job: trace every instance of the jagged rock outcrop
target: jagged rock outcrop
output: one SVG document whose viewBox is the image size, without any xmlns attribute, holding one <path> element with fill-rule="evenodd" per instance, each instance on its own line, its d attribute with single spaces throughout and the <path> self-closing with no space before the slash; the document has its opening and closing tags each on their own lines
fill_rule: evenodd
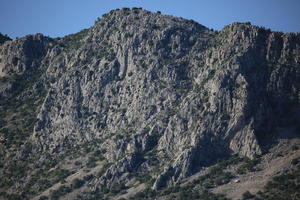
<svg viewBox="0 0 300 200">
<path fill-rule="evenodd" d="M 96 191 L 100 187 L 107 187 L 109 188 L 115 185 L 115 184 L 119 184 L 128 180 L 128 174 L 130 173 L 134 173 L 141 163 L 143 161 L 139 154 L 134 153 L 127 156 L 126 156 L 107 169 L 105 173 L 102 175 L 100 179 L 95 181 L 96 182 L 94 187 Z"/>
<path fill-rule="evenodd" d="M 45 37 L 41 34 L 34 35 L 29 35 L 23 38 L 4 43 L 1 47 L 0 58 L 0 77 L 8 77 L 12 75 L 22 75 L 25 71 L 29 71 L 32 66 L 36 66 L 36 63 L 40 61 L 41 58 L 43 58 L 48 49 L 53 45 L 50 38 Z M 36 68 L 32 70 L 37 70 Z"/>
<path fill-rule="evenodd" d="M 288 110 L 299 106 L 300 68 L 300 34 L 285 34 L 272 31 L 246 23 L 234 23 L 217 32 L 209 29 L 192 21 L 137 9 L 132 10 L 124 9 L 110 12 L 97 21 L 93 27 L 69 38 L 57 39 L 50 39 L 39 34 L 7 42 L 0 46 L 0 77 L 9 77 L 23 74 L 32 68 L 41 66 L 44 70 L 41 76 L 47 93 L 39 110 L 33 133 L 30 138 L 35 152 L 56 154 L 94 140 L 100 141 L 102 149 L 106 150 L 103 156 L 113 164 L 95 185 L 110 187 L 114 184 L 127 179 L 122 175 L 138 169 L 141 161 L 147 163 L 147 154 L 151 153 L 158 161 L 156 165 L 146 165 L 147 174 L 158 168 L 165 169 L 151 176 L 156 179 L 153 187 L 157 189 L 174 184 L 233 152 L 251 158 L 262 153 L 260 138 L 271 136 L 275 126 L 299 122 L 299 112 L 289 116 Z M 136 153 L 144 155 L 144 159 L 136 159 Z M 6 86 L 0 85 L 0 93 L 4 91 Z"/>
</svg>

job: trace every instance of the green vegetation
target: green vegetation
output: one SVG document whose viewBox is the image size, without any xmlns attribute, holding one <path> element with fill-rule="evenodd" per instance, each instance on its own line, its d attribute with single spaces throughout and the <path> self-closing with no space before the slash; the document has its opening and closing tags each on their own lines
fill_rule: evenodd
<svg viewBox="0 0 300 200">
<path fill-rule="evenodd" d="M 296 159 L 292 159 L 291 163 L 292 165 L 296 165 L 300 163 L 300 158 L 294 158 Z"/>
<path fill-rule="evenodd" d="M 193 92 L 196 93 L 201 93 L 204 89 L 202 85 L 196 84 L 195 84 L 193 88 Z"/>
<path fill-rule="evenodd" d="M 22 92 L 26 92 L 27 90 L 31 90 L 41 73 L 42 72 L 38 72 L 32 73 L 29 72 L 21 76 L 17 76 L 12 80 L 13 84 L 14 90 L 9 99 L 4 100 L 0 100 L 0 112 L 1 122 L 4 126 L 0 126 L 0 132 L 4 133 L 5 139 L 5 144 L 7 148 L 8 148 L 14 145 L 17 146 L 21 146 L 28 137 L 29 137 L 33 130 L 33 127 L 36 121 L 36 115 L 37 107 L 41 104 L 43 99 L 46 94 L 46 90 L 43 88 L 37 88 L 34 92 L 40 95 L 35 95 L 27 96 L 21 101 L 19 100 L 19 96 L 22 95 Z M 10 118 L 13 113 L 14 117 Z M 29 76 L 31 78 L 25 78 Z"/>
<path fill-rule="evenodd" d="M 202 188 L 198 188 L 197 186 L 192 184 L 189 184 L 185 186 L 174 186 L 162 191 L 157 191 L 153 190 L 150 188 L 148 188 L 141 192 L 138 192 L 134 197 L 128 198 L 131 200 L 137 200 L 156 199 L 157 197 L 164 196 L 168 196 L 167 200 L 192 200 L 190 199 L 197 200 L 228 200 L 223 195 L 215 194 L 212 193 L 207 190 Z"/>
<path fill-rule="evenodd" d="M 62 185 L 56 190 L 52 190 L 50 193 L 50 200 L 57 200 L 61 197 L 73 191 L 73 190 L 81 188 L 84 185 L 85 181 L 77 178 L 73 180 L 71 186 Z M 43 196 L 39 198 L 42 199 L 48 199 L 48 197 L 44 196 Z"/>
<path fill-rule="evenodd" d="M 117 184 L 113 186 L 110 190 L 111 193 L 115 195 L 121 192 L 122 191 L 126 190 L 128 187 L 124 186 L 126 185 L 122 183 L 123 184 Z"/>
<path fill-rule="evenodd" d="M 71 192 L 73 190 L 70 187 L 62 185 L 63 186 L 61 186 L 56 190 L 51 191 L 50 194 L 50 200 L 56 200 L 60 199 L 60 197 L 64 196 L 66 194 Z"/>
<path fill-rule="evenodd" d="M 83 163 L 79 161 L 75 161 L 74 165 L 75 164 L 77 166 L 81 166 L 82 164 Z"/>
<path fill-rule="evenodd" d="M 88 168 L 92 168 L 96 167 L 96 163 L 97 159 L 95 157 L 91 156 L 88 158 L 87 166 Z"/>
<path fill-rule="evenodd" d="M 267 184 L 262 192 L 258 192 L 257 196 L 264 200 L 281 200 L 283 199 L 296 200 L 300 199 L 300 164 L 298 164 L 295 169 L 273 178 L 273 180 L 267 183 Z"/>
<path fill-rule="evenodd" d="M 97 177 L 101 177 L 111 165 L 111 163 L 105 163 L 99 172 L 98 171 Z"/>
<path fill-rule="evenodd" d="M 129 15 L 130 13 L 130 8 L 125 7 L 121 9 L 123 10 L 121 11 L 123 11 L 125 15 Z"/>
<path fill-rule="evenodd" d="M 177 114 L 177 109 L 176 108 L 172 108 L 168 107 L 166 111 L 167 116 L 171 117 Z"/>
<path fill-rule="evenodd" d="M 0 45 L 7 41 L 11 40 L 11 38 L 9 38 L 6 34 L 4 35 L 0 33 Z"/>
<path fill-rule="evenodd" d="M 33 127 L 36 121 L 37 108 L 42 102 L 46 94 L 45 86 L 35 87 L 35 85 L 40 78 L 43 71 L 39 70 L 33 71 L 34 70 L 29 70 L 22 75 L 16 75 L 5 80 L 12 83 L 14 90 L 7 99 L 0 99 L 0 112 L 1 124 L 5 125 L 0 127 L 0 132 L 4 133 L 5 137 L 5 145 L 8 149 L 13 146 L 17 146 L 18 147 L 24 144 L 25 140 L 29 137 L 33 130 Z M 31 95 L 25 95 L 23 94 L 31 90 Z M 33 91 L 33 86 L 35 88 Z"/>
<path fill-rule="evenodd" d="M 82 41 L 81 41 L 87 34 L 89 30 L 90 29 L 84 29 L 79 32 L 74 34 L 72 34 L 68 35 L 63 38 L 63 43 L 65 44 L 67 48 L 72 49 L 78 49 L 82 43 Z"/>
<path fill-rule="evenodd" d="M 38 199 L 41 200 L 47 200 L 50 199 L 46 196 L 42 196 Z"/>
<path fill-rule="evenodd" d="M 155 24 L 152 24 L 151 27 L 151 29 L 155 30 L 159 29 L 159 26 Z"/>
<path fill-rule="evenodd" d="M 77 178 L 73 180 L 71 186 L 72 189 L 77 189 L 82 187 L 85 183 L 85 181 Z"/>
<path fill-rule="evenodd" d="M 83 177 L 83 179 L 84 181 L 88 182 L 95 178 L 96 177 L 92 174 L 90 174 Z"/>
<path fill-rule="evenodd" d="M 134 200 L 147 199 L 155 199 L 156 196 L 157 198 L 158 192 L 154 190 L 153 190 L 150 188 L 146 188 L 146 189 L 142 191 L 137 193 L 135 196 L 130 198 L 130 200 Z"/>
<path fill-rule="evenodd" d="M 133 197 L 129 199 L 131 200 L 154 199 L 161 196 L 168 196 L 168 199 L 181 200 L 195 199 L 208 200 L 224 200 L 228 199 L 223 195 L 219 195 L 213 194 L 207 189 L 220 185 L 228 183 L 234 176 L 229 172 L 225 172 L 226 168 L 230 165 L 242 164 L 249 163 L 248 159 L 244 158 L 241 158 L 237 156 L 233 156 L 228 159 L 219 162 L 213 166 L 209 169 L 208 173 L 184 185 L 176 185 L 160 191 L 154 191 L 149 187 L 143 191 L 138 193 Z M 148 176 L 145 180 L 152 180 Z M 144 179 L 141 179 L 143 183 Z"/>
<path fill-rule="evenodd" d="M 33 166 L 37 159 L 37 155 L 31 154 L 32 148 L 31 143 L 27 141 L 30 135 L 32 134 L 34 125 L 36 121 L 37 112 L 45 97 L 46 93 L 46 84 L 38 84 L 40 79 L 42 78 L 43 70 L 36 70 L 35 66 L 26 71 L 23 75 L 17 75 L 1 80 L 12 84 L 13 89 L 7 98 L 0 99 L 0 115 L 1 123 L 0 130 L 4 139 L 0 146 L 0 152 L 3 152 L 3 147 L 7 155 L 6 156 L 2 155 L 0 157 L 3 158 L 7 157 L 8 159 L 0 162 L 3 162 L 2 169 L 2 175 L 0 181 L 0 187 L 6 189 L 12 186 L 34 170 L 31 169 L 36 169 Z M 26 185 L 24 183 L 24 188 L 20 189 L 19 193 L 23 193 L 23 197 L 20 199 L 25 199 L 26 196 L 33 195 L 41 188 L 38 186 L 31 190 L 30 187 L 39 183 L 37 176 L 33 175 Z M 40 182 L 48 187 L 49 183 L 41 179 Z M 13 158 L 12 155 L 19 155 L 17 159 Z M 34 65 L 40 65 L 39 60 Z M 17 196 L 11 199 L 18 199 Z M 10 197 L 5 198 L 10 200 Z"/>
<path fill-rule="evenodd" d="M 233 164 L 230 162 L 237 162 L 241 159 L 238 158 L 234 158 L 237 160 L 229 160 L 223 161 L 215 165 L 210 168 L 208 173 L 207 174 L 200 177 L 196 180 L 193 181 L 193 184 L 198 184 L 202 186 L 204 188 L 211 188 L 216 186 L 225 184 L 229 182 L 234 176 L 229 172 L 225 172 L 224 170 L 228 165 Z"/>
<path fill-rule="evenodd" d="M 4 174 L 4 178 L 0 180 L 1 188 L 6 188 L 10 187 L 14 184 L 15 180 L 23 177 L 28 172 L 33 171 L 28 181 L 20 191 L 22 191 L 25 193 L 25 197 L 21 199 L 23 199 L 31 197 L 36 195 L 42 191 L 44 191 L 52 186 L 57 183 L 65 184 L 67 177 L 74 173 L 74 171 L 70 171 L 66 169 L 57 167 L 67 159 L 71 158 L 73 159 L 79 156 L 86 156 L 86 152 L 88 152 L 90 158 L 94 156 L 94 158 L 89 160 L 90 163 L 94 163 L 100 159 L 105 159 L 102 155 L 106 150 L 99 150 L 100 145 L 101 147 L 102 140 L 95 140 L 77 147 L 79 148 L 66 149 L 65 153 L 58 156 L 52 157 L 49 154 L 44 156 L 49 157 L 42 162 L 35 163 L 36 158 L 31 158 L 30 160 L 13 165 L 8 168 L 11 172 L 6 174 Z M 50 199 L 57 199 L 75 189 L 81 188 L 84 184 L 89 182 L 95 177 L 92 173 L 83 177 L 83 179 L 74 179 L 70 186 L 65 186 L 58 189 L 58 190 L 51 193 Z M 77 162 L 77 165 L 82 165 L 82 162 Z M 87 145 L 90 148 L 86 148 Z"/>
<path fill-rule="evenodd" d="M 153 46 L 154 45 L 154 41 L 153 40 L 149 40 L 148 42 L 149 46 Z"/>
<path fill-rule="evenodd" d="M 101 188 L 101 189 L 91 193 L 87 194 L 88 195 L 83 198 L 84 199 L 92 200 L 105 199 L 104 196 L 115 195 L 119 194 L 120 193 L 124 193 L 127 188 L 128 190 L 128 188 L 125 184 L 121 183 L 120 184 L 116 184 L 110 188 Z"/>
<path fill-rule="evenodd" d="M 13 194 L 9 194 L 5 192 L 0 192 L 0 197 L 3 197 L 3 199 L 8 200 L 23 200 L 24 199 L 24 195 Z"/>
<path fill-rule="evenodd" d="M 188 200 L 192 199 L 197 200 L 227 200 L 227 198 L 223 195 L 218 194 L 214 194 L 210 192 L 207 190 L 197 190 L 193 189 L 186 187 L 188 188 L 180 188 L 179 196 L 180 197 L 176 199 L 184 200 Z"/>
<path fill-rule="evenodd" d="M 260 158 L 256 158 L 251 160 L 252 159 L 246 158 L 243 159 L 244 162 L 238 167 L 237 172 L 239 174 L 244 174 L 248 172 L 252 172 L 255 171 L 255 166 L 260 162 Z"/>
<path fill-rule="evenodd" d="M 255 197 L 256 196 L 252 194 L 248 191 L 247 190 L 244 194 L 243 192 L 242 199 L 244 200 L 251 199 Z"/>
<path fill-rule="evenodd" d="M 208 80 L 213 78 L 216 72 L 215 68 L 214 70 L 213 68 L 209 73 L 207 78 Z"/>
<path fill-rule="evenodd" d="M 126 7 L 123 7 L 122 10 L 125 11 L 130 11 L 130 8 Z"/>
<path fill-rule="evenodd" d="M 135 14 L 138 14 L 141 9 L 142 8 L 133 7 L 132 9 Z"/>
</svg>

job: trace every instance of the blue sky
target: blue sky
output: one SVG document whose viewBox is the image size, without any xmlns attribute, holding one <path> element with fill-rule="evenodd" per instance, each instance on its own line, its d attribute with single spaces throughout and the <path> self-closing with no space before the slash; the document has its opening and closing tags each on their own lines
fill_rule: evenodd
<svg viewBox="0 0 300 200">
<path fill-rule="evenodd" d="M 300 0 L 84 0 L 0 0 L 0 32 L 8 35 L 11 37 L 21 37 L 28 34 L 37 33 L 42 33 L 47 36 L 58 37 L 77 32 L 84 28 L 92 26 L 97 18 L 113 9 L 125 7 L 140 7 L 152 11 L 160 11 L 164 14 L 167 14 L 194 20 L 205 26 L 219 30 L 223 28 L 224 26 L 233 22 L 242 22 L 249 21 L 253 24 L 270 28 L 275 31 L 292 32 L 300 32 Z"/>
</svg>

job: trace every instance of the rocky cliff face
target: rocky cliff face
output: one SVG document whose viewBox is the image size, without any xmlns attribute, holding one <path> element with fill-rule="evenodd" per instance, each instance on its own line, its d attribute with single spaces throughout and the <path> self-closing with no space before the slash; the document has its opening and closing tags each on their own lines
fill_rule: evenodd
<svg viewBox="0 0 300 200">
<path fill-rule="evenodd" d="M 21 103 L 28 99 L 34 99 L 30 120 L 34 120 L 33 125 L 19 146 L 7 146 L 8 134 L 4 132 L 11 127 L 10 120 L 23 114 L 4 117 L 0 128 L 4 166 L 7 162 L 4 158 L 9 155 L 8 149 L 15 148 L 24 153 L 24 149 L 30 147 L 30 154 L 41 155 L 38 162 L 44 162 L 51 157 L 59 156 L 91 143 L 96 144 L 96 149 L 110 166 L 105 169 L 102 174 L 92 180 L 90 188 L 94 191 L 110 188 L 117 184 L 126 183 L 131 179 L 130 174 L 137 172 L 152 178 L 152 189 L 159 189 L 173 185 L 220 160 L 234 154 L 254 158 L 263 153 L 262 148 L 267 138 L 276 137 L 278 127 L 295 127 L 299 123 L 300 81 L 300 34 L 286 34 L 275 32 L 245 23 L 235 23 L 227 26 L 219 32 L 211 30 L 192 21 L 137 9 L 124 9 L 112 11 L 96 21 L 94 26 L 79 33 L 59 39 L 52 39 L 39 34 L 4 42 L 0 47 L 0 81 L 1 112 L 7 111 L 8 101 L 12 99 Z M 27 80 L 31 81 L 28 87 L 23 87 Z M 16 129 L 15 134 L 22 134 Z"/>
</svg>

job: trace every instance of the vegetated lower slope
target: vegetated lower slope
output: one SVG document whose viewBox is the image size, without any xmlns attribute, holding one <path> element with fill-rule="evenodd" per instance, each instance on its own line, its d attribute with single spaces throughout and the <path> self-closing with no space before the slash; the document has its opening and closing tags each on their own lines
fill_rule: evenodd
<svg viewBox="0 0 300 200">
<path fill-rule="evenodd" d="M 299 137 L 300 35 L 295 33 L 286 34 L 275 32 L 246 23 L 233 23 L 217 33 L 193 21 L 149 12 L 138 8 L 131 9 L 113 10 L 96 21 L 95 25 L 76 34 L 54 39 L 38 34 L 6 42 L 0 45 L 0 134 L 0 167 L 0 198 L 5 199 L 172 199 L 199 199 L 254 198 L 253 194 L 261 190 L 255 198 L 270 198 L 282 189 L 278 188 L 278 182 L 282 180 L 292 184 L 290 195 L 297 196 L 298 181 L 293 178 L 297 173 Z M 294 158 L 292 175 L 282 175 L 263 189 L 263 184 L 250 188 L 248 193 L 243 186 L 237 193 L 225 187 L 234 184 L 246 184 L 250 176 L 264 172 L 269 168 L 264 163 L 277 159 L 267 157 L 276 153 L 275 147 L 284 153 L 282 160 L 289 164 Z M 264 184 L 290 166 L 286 164 L 268 177 L 264 176 Z M 293 142 L 293 147 L 280 148 L 281 141 Z M 219 191 L 227 195 L 215 194 Z"/>
</svg>

